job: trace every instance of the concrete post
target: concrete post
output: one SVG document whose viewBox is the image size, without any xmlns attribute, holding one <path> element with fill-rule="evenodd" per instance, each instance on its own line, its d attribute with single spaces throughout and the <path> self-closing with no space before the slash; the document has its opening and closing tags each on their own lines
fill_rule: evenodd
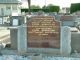
<svg viewBox="0 0 80 60">
<path fill-rule="evenodd" d="M 71 52 L 71 36 L 70 27 L 66 26 L 65 26 L 61 28 L 61 45 L 60 49 L 61 55 L 65 56 L 69 56 Z"/>
<path fill-rule="evenodd" d="M 21 54 L 25 54 L 27 51 L 27 39 L 26 36 L 27 38 L 26 33 L 27 35 L 26 31 L 26 27 L 20 26 L 18 29 L 18 52 Z"/>
</svg>

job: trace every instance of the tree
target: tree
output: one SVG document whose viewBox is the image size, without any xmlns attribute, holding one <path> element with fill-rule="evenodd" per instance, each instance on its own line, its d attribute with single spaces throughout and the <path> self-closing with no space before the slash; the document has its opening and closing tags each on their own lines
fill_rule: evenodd
<svg viewBox="0 0 80 60">
<path fill-rule="evenodd" d="M 31 5 L 30 8 L 30 12 L 37 12 L 41 10 L 41 11 L 43 10 L 39 7 L 41 6 Z M 21 12 L 28 12 L 28 8 L 26 9 L 21 9 Z"/>
<path fill-rule="evenodd" d="M 32 0 L 27 0 L 28 2 L 29 13 L 30 15 L 30 11 L 31 7 L 30 9 L 31 1 Z"/>
<path fill-rule="evenodd" d="M 73 3 L 75 4 L 71 4 L 70 11 L 70 13 L 73 13 L 77 11 L 80 11 L 80 3 Z"/>
<path fill-rule="evenodd" d="M 42 8 L 43 9 L 47 8 L 46 7 L 45 4 Z"/>
<path fill-rule="evenodd" d="M 42 9 L 46 11 L 47 9 L 48 11 L 46 12 L 59 12 L 60 8 L 59 6 L 55 6 L 55 5 L 50 4 L 47 6 L 43 6 Z"/>
</svg>

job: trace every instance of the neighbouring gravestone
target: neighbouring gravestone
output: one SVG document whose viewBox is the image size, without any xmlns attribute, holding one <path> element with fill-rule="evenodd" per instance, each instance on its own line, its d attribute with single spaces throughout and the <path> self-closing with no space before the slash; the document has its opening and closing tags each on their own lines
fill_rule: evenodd
<svg viewBox="0 0 80 60">
<path fill-rule="evenodd" d="M 64 15 L 63 17 L 62 15 L 60 21 L 62 22 L 62 26 L 74 26 L 74 23 L 77 17 L 75 16 L 68 15 Z"/>
<path fill-rule="evenodd" d="M 28 43 L 27 41 L 28 45 L 27 43 L 28 47 L 33 48 L 60 48 L 60 29 L 61 31 L 60 26 L 60 22 L 57 21 L 53 18 L 55 17 L 49 16 L 35 16 L 33 17 L 29 20 L 27 22 L 27 35 L 28 39 L 27 37 Z"/>
<path fill-rule="evenodd" d="M 19 26 L 24 24 L 24 17 L 22 16 L 11 16 L 10 19 L 10 26 Z"/>
<path fill-rule="evenodd" d="M 10 28 L 10 32 L 11 42 L 11 48 L 13 49 L 17 49 L 17 44 L 18 42 L 17 39 L 18 41 L 17 37 L 18 39 L 17 33 L 18 35 L 18 30 L 17 26 L 20 26 L 24 24 L 24 17 L 22 16 L 10 16 L 9 20 L 10 20 L 9 26 L 15 26 L 17 28 Z"/>
</svg>

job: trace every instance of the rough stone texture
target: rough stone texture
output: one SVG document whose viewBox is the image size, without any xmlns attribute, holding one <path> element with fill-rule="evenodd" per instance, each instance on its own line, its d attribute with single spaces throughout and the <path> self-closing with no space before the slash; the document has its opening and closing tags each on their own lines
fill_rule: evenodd
<svg viewBox="0 0 80 60">
<path fill-rule="evenodd" d="M 61 55 L 67 56 L 70 55 L 71 51 L 71 36 L 70 27 L 64 26 L 61 28 L 61 47 L 60 52 L 61 50 Z"/>
<path fill-rule="evenodd" d="M 24 54 L 27 50 L 27 46 L 26 33 L 26 28 L 22 26 L 21 25 L 18 29 L 18 52 L 22 54 Z"/>
</svg>

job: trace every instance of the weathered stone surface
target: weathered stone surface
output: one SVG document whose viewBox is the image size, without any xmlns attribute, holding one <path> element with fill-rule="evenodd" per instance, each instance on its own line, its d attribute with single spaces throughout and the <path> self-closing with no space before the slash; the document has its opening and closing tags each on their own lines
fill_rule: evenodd
<svg viewBox="0 0 80 60">
<path fill-rule="evenodd" d="M 61 19 L 60 19 L 62 23 L 62 26 L 74 26 L 74 21 L 76 20 L 76 16 L 66 15 L 61 16 Z"/>
<path fill-rule="evenodd" d="M 60 22 L 56 21 L 54 17 L 52 16 L 37 16 L 33 17 L 29 20 L 28 21 L 27 27 L 28 25 L 27 30 L 28 34 L 27 32 L 28 36 L 28 47 L 35 48 L 60 48 Z"/>
<path fill-rule="evenodd" d="M 18 52 L 22 53 L 23 55 L 27 50 L 27 45 L 26 32 L 26 28 L 22 26 L 21 25 L 18 29 Z"/>
<path fill-rule="evenodd" d="M 75 50 L 79 53 L 80 53 L 80 32 L 72 32 L 71 35 L 71 41 L 72 53 L 76 51 Z"/>
<path fill-rule="evenodd" d="M 10 29 L 10 33 L 11 45 L 12 50 L 13 49 L 17 49 L 17 34 L 18 30 L 16 29 Z"/>
<path fill-rule="evenodd" d="M 62 51 L 60 51 L 62 55 L 70 55 L 71 51 L 71 34 L 70 27 L 65 26 L 61 28 L 61 46 L 60 50 Z"/>
</svg>

